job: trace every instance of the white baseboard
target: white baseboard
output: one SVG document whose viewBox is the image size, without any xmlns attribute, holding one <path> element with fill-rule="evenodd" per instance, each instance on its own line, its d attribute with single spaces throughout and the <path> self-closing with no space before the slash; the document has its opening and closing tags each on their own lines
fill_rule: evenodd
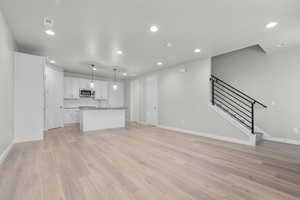
<svg viewBox="0 0 300 200">
<path fill-rule="evenodd" d="M 263 135 L 263 139 L 266 140 L 276 142 L 284 143 L 289 144 L 300 145 L 300 141 L 296 140 L 289 139 L 287 138 L 283 138 L 275 137 L 268 135 Z"/>
<path fill-rule="evenodd" d="M 39 137 L 41 138 L 29 138 L 31 139 L 17 138 L 15 139 L 15 143 L 30 142 L 36 141 L 40 141 L 43 140 L 43 137 Z"/>
<path fill-rule="evenodd" d="M 64 123 L 64 127 L 76 126 L 80 125 L 79 121 L 78 123 L 76 122 L 74 123 Z"/>
<path fill-rule="evenodd" d="M 289 144 L 300 145 L 300 141 L 296 140 L 294 140 L 286 138 L 274 137 L 269 134 L 264 130 L 258 127 L 255 127 L 256 130 L 262 133 L 263 133 L 263 140 L 271 141 L 273 142 L 277 142 Z"/>
<path fill-rule="evenodd" d="M 241 144 L 251 146 L 255 146 L 255 144 L 249 140 L 249 141 L 242 140 L 234 138 L 221 136 L 215 135 L 212 134 L 199 132 L 188 130 L 177 128 L 162 125 L 158 125 L 158 127 L 165 129 L 179 132 L 184 133 L 200 136 L 224 141 L 229 142 Z"/>
<path fill-rule="evenodd" d="M 15 143 L 16 142 L 12 141 L 0 156 L 0 166 L 7 157 L 12 148 Z"/>
</svg>

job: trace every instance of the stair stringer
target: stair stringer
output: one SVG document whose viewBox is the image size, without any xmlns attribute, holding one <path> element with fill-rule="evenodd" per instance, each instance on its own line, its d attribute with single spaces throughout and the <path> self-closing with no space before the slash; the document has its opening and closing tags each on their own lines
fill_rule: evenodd
<svg viewBox="0 0 300 200">
<path fill-rule="evenodd" d="M 213 106 L 212 104 L 209 104 L 210 108 L 218 114 L 224 119 L 230 123 L 241 131 L 249 137 L 249 141 L 250 145 L 255 146 L 257 146 L 256 145 L 258 141 L 255 140 L 259 139 L 256 134 L 252 134 L 250 130 L 244 126 L 242 125 L 230 115 L 217 106 Z"/>
</svg>

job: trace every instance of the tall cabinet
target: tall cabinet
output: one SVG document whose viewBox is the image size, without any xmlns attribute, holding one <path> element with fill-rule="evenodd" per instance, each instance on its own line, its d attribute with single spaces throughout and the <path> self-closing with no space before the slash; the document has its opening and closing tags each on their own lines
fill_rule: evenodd
<svg viewBox="0 0 300 200">
<path fill-rule="evenodd" d="M 45 57 L 36 56 L 22 53 L 15 52 L 15 62 L 14 79 L 15 77 L 14 88 L 15 101 L 14 104 L 14 124 L 15 138 L 16 142 L 39 140 L 43 139 L 44 121 L 44 81 Z"/>
<path fill-rule="evenodd" d="M 64 80 L 64 98 L 67 99 L 79 99 L 79 91 L 80 83 L 78 79 L 71 77 L 65 77 Z"/>
<path fill-rule="evenodd" d="M 108 98 L 108 82 L 104 81 L 95 81 L 95 89 L 94 87 L 95 93 L 95 99 L 98 100 L 107 100 Z"/>
<path fill-rule="evenodd" d="M 123 107 L 124 105 L 124 86 L 123 82 L 120 82 L 116 83 L 118 87 L 117 89 L 114 89 L 113 86 L 115 83 L 113 82 L 109 82 L 108 85 L 108 107 Z"/>
</svg>

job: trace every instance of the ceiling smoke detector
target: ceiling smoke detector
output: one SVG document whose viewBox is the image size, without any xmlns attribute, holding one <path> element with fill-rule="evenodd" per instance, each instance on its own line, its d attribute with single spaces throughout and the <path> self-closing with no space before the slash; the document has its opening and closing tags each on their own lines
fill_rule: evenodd
<svg viewBox="0 0 300 200">
<path fill-rule="evenodd" d="M 54 20 L 47 17 L 45 18 L 44 19 L 44 26 L 49 27 L 53 27 L 54 21 Z"/>
<path fill-rule="evenodd" d="M 276 45 L 278 47 L 286 47 L 287 45 L 287 44 L 283 42 Z"/>
</svg>

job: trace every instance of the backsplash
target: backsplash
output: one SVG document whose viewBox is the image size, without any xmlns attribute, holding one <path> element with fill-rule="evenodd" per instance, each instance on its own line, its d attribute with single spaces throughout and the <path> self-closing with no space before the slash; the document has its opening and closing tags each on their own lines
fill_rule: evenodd
<svg viewBox="0 0 300 200">
<path fill-rule="evenodd" d="M 78 99 L 65 99 L 64 102 L 64 107 L 66 108 L 70 108 L 84 106 L 92 106 L 103 107 L 107 107 L 107 101 L 105 100 L 95 100 L 91 98 L 82 98 Z"/>
</svg>

